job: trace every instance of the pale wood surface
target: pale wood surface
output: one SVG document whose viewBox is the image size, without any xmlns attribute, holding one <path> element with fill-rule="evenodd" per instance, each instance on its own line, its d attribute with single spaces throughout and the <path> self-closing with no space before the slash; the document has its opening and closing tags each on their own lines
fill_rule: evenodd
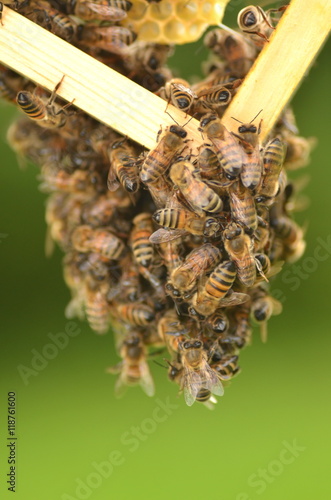
<svg viewBox="0 0 331 500">
<path fill-rule="evenodd" d="M 314 59 L 328 36 L 331 26 L 331 0 L 292 0 L 289 6 L 284 13 L 275 31 L 261 53 L 253 67 L 241 86 L 234 100 L 227 109 L 223 119 L 226 126 L 230 129 L 235 128 L 233 117 L 245 122 L 251 121 L 262 108 L 263 112 L 258 117 L 263 119 L 261 134 L 262 140 L 266 137 L 309 69 Z"/>
<path fill-rule="evenodd" d="M 51 91 L 65 74 L 64 80 L 57 94 L 68 101 L 75 99 L 74 104 L 95 118 L 148 148 L 155 147 L 156 136 L 161 124 L 163 127 L 174 123 L 171 117 L 165 113 L 166 102 L 74 47 L 4 6 L 3 17 L 3 26 L 0 26 L 0 61 L 4 64 Z M 270 42 L 262 52 L 226 113 L 223 121 L 229 129 L 235 130 L 238 125 L 231 117 L 233 116 L 244 122 L 249 121 L 262 109 L 263 126 L 260 139 L 265 138 L 279 115 L 297 87 L 329 33 L 331 21 L 331 0 L 292 0 Z M 197 120 L 193 119 L 185 126 L 194 143 L 202 143 Z M 187 116 L 169 104 L 168 111 L 175 120 L 182 124 L 187 123 Z"/>
</svg>

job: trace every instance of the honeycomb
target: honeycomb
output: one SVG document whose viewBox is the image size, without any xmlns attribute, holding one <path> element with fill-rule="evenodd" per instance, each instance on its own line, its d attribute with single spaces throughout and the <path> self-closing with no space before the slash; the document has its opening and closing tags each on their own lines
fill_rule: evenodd
<svg viewBox="0 0 331 500">
<path fill-rule="evenodd" d="M 127 19 L 122 22 L 138 34 L 138 40 L 167 44 L 171 43 L 182 44 L 198 40 L 209 25 L 219 24 L 222 20 L 225 8 L 229 0 L 165 0 L 149 3 L 144 0 L 133 0 L 133 5 L 131 9 L 128 13 Z"/>
</svg>

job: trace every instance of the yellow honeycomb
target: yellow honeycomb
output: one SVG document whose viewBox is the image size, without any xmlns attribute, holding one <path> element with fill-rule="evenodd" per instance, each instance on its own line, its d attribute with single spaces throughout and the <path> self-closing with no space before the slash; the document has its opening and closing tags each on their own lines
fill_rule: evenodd
<svg viewBox="0 0 331 500">
<path fill-rule="evenodd" d="M 167 44 L 172 43 L 181 44 L 195 41 L 200 38 L 203 33 L 208 26 L 217 24 L 222 22 L 225 7 L 229 0 L 162 0 L 158 2 L 148 2 L 145 0 L 131 0 L 133 5 L 129 12 L 124 24 L 138 34 L 138 40 Z"/>
</svg>

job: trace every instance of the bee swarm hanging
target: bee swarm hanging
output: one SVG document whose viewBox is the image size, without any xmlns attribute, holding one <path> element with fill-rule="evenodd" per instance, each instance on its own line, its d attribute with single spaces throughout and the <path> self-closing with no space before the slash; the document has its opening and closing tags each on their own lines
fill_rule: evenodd
<svg viewBox="0 0 331 500">
<path fill-rule="evenodd" d="M 210 408 L 224 391 L 223 386 L 239 371 L 238 358 L 240 350 L 251 342 L 252 320 L 260 324 L 262 339 L 266 341 L 266 325 L 271 316 L 281 312 L 281 304 L 268 293 L 269 279 L 280 271 L 283 263 L 298 260 L 305 249 L 303 231 L 291 217 L 296 205 L 296 187 L 287 177 L 288 171 L 307 165 L 312 142 L 299 136 L 291 109 L 285 110 L 265 145 L 259 141 L 260 116 L 252 117 L 251 123 L 238 123 L 237 133 L 230 133 L 222 123 L 222 117 L 268 37 L 273 20 L 267 11 L 250 32 L 242 34 L 216 29 L 206 35 L 205 44 L 211 51 L 204 80 L 193 85 L 172 75 L 165 62 L 172 51 L 172 46 L 142 41 L 143 28 L 136 24 L 137 34 L 130 30 L 137 4 L 145 4 L 141 24 L 155 12 L 162 13 L 170 1 L 150 2 L 95 1 L 88 4 L 77 2 L 74 12 L 69 1 L 50 2 L 31 1 L 17 6 L 18 11 L 163 98 L 185 112 L 198 117 L 203 138 L 197 154 L 193 154 L 185 127 L 175 124 L 160 130 L 156 147 L 149 152 L 70 105 L 62 106 L 55 97 L 61 81 L 50 96 L 11 70 L 1 67 L 0 92 L 2 97 L 18 105 L 27 116 L 19 118 L 8 130 L 8 141 L 15 151 L 40 166 L 43 192 L 49 192 L 45 217 L 49 228 L 48 253 L 54 240 L 64 252 L 64 279 L 73 296 L 66 309 L 66 317 L 86 318 L 95 333 L 105 334 L 112 325 L 116 335 L 116 344 L 122 361 L 107 371 L 118 374 L 115 391 L 119 394 L 129 385 L 139 384 L 150 397 L 154 394 L 154 383 L 148 367 L 148 357 L 161 349 L 169 350 L 168 377 L 179 385 L 189 406 L 198 400 Z M 95 21 L 109 21 L 100 27 Z M 195 1 L 196 6 L 208 3 Z M 86 23 L 77 22 L 80 16 Z"/>
</svg>

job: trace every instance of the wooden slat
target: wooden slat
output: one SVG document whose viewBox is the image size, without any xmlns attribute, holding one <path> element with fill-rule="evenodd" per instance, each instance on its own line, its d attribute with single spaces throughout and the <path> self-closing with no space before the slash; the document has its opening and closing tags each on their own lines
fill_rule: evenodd
<svg viewBox="0 0 331 500">
<path fill-rule="evenodd" d="M 74 105 L 95 118 L 148 148 L 154 147 L 157 133 L 160 127 L 173 124 L 173 119 L 165 112 L 166 104 L 163 100 L 74 47 L 28 20 L 12 10 L 4 6 L 3 11 L 3 26 L 0 26 L 0 61 L 4 64 L 51 91 L 65 74 L 64 80 L 58 92 L 61 97 L 68 101 L 75 99 Z M 293 94 L 329 33 L 331 16 L 331 0 L 292 0 L 270 42 L 262 52 L 226 113 L 223 122 L 233 131 L 237 126 L 231 115 L 244 122 L 249 121 L 262 109 L 263 126 L 261 138 L 266 137 L 280 113 Z M 202 143 L 197 120 L 193 119 L 186 125 L 186 129 L 195 143 Z M 180 111 L 170 105 L 168 111 L 175 120 L 181 124 L 187 123 L 187 117 Z"/>
<path fill-rule="evenodd" d="M 293 0 L 282 17 L 276 29 L 241 86 L 235 100 L 231 102 L 223 118 L 224 124 L 230 129 L 237 128 L 232 116 L 244 122 L 250 122 L 259 111 L 263 110 L 259 118 L 263 118 L 261 134 L 261 140 L 265 139 L 277 120 L 282 111 L 291 99 L 301 81 L 306 75 L 317 54 L 326 40 L 331 28 L 331 0 Z"/>
</svg>

